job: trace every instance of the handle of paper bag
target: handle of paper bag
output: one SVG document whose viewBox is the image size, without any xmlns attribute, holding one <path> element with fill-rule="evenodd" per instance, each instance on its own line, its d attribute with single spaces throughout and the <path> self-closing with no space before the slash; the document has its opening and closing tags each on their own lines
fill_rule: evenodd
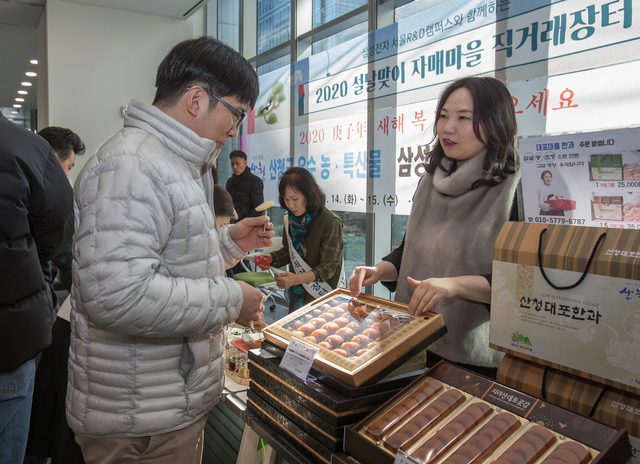
<svg viewBox="0 0 640 464">
<path fill-rule="evenodd" d="M 593 260 L 596 252 L 599 246 L 602 241 L 606 236 L 606 232 L 601 234 L 596 243 L 587 262 L 586 267 L 582 275 L 577 282 L 571 285 L 565 286 L 558 286 L 552 283 L 546 274 L 543 267 L 542 258 L 542 248 L 543 236 L 547 230 L 545 227 L 540 233 L 538 252 L 538 260 L 539 268 L 543 277 L 548 284 L 553 288 L 557 290 L 566 290 L 574 288 L 578 286 L 583 281 L 587 274 Z"/>
</svg>

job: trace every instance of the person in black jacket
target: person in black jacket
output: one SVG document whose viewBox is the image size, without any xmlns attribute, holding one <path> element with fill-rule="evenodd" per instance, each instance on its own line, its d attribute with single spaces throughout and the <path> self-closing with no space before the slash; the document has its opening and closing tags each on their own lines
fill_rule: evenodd
<svg viewBox="0 0 640 464">
<path fill-rule="evenodd" d="M 32 398 L 36 355 L 51 344 L 51 328 L 55 315 L 55 297 L 52 289 L 44 280 L 40 264 L 52 259 L 69 240 L 73 231 L 71 186 L 52 148 L 44 139 L 8 121 L 4 116 L 0 115 L 0 386 L 0 462 L 22 462 L 27 439 Z"/>
<path fill-rule="evenodd" d="M 251 172 L 247 165 L 247 156 L 243 151 L 235 150 L 230 153 L 231 166 L 234 174 L 227 180 L 226 189 L 231 195 L 233 199 L 235 208 L 238 215 L 238 222 L 247 217 L 256 217 L 262 214 L 254 209 L 264 202 L 263 190 L 264 186 L 262 180 Z"/>
</svg>

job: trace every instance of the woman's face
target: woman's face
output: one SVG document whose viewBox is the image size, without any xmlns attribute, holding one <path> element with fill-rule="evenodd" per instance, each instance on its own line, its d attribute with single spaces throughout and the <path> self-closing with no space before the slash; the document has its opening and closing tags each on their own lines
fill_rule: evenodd
<svg viewBox="0 0 640 464">
<path fill-rule="evenodd" d="M 221 227 L 229 224 L 231 219 L 231 216 L 216 216 L 216 222 L 217 228 L 220 228 Z"/>
<path fill-rule="evenodd" d="M 305 196 L 298 191 L 293 189 L 289 186 L 286 186 L 284 194 L 284 198 L 285 204 L 287 208 L 294 216 L 299 217 L 306 213 L 306 209 L 307 201 Z"/>
<path fill-rule="evenodd" d="M 545 173 L 544 176 L 543 180 L 545 185 L 548 186 L 550 186 L 552 178 L 552 177 L 551 173 Z"/>
<path fill-rule="evenodd" d="M 436 123 L 436 128 L 439 141 L 447 157 L 456 160 L 459 166 L 485 150 L 483 143 L 476 136 L 473 129 L 473 100 L 470 91 L 466 88 L 462 87 L 451 93 L 443 105 L 440 115 Z M 480 126 L 481 137 L 485 138 L 482 126 Z"/>
</svg>

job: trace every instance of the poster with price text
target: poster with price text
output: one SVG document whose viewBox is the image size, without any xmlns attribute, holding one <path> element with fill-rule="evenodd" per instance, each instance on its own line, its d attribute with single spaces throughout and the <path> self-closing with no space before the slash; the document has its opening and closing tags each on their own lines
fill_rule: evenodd
<svg viewBox="0 0 640 464">
<path fill-rule="evenodd" d="M 580 225 L 613 228 L 640 229 L 640 128 L 626 129 L 544 137 L 534 137 L 519 139 L 524 197 L 525 221 L 547 224 Z"/>
</svg>

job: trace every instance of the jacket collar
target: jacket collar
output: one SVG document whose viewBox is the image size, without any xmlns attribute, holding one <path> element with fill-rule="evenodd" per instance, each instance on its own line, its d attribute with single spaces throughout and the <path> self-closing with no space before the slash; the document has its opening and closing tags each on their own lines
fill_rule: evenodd
<svg viewBox="0 0 640 464">
<path fill-rule="evenodd" d="M 131 127 L 141 129 L 157 138 L 174 153 L 185 160 L 189 165 L 194 178 L 200 178 L 203 164 L 212 164 L 220 151 L 215 151 L 216 142 L 199 136 L 193 131 L 165 113 L 155 106 L 133 99 L 129 104 L 125 118 L 124 127 Z"/>
</svg>

